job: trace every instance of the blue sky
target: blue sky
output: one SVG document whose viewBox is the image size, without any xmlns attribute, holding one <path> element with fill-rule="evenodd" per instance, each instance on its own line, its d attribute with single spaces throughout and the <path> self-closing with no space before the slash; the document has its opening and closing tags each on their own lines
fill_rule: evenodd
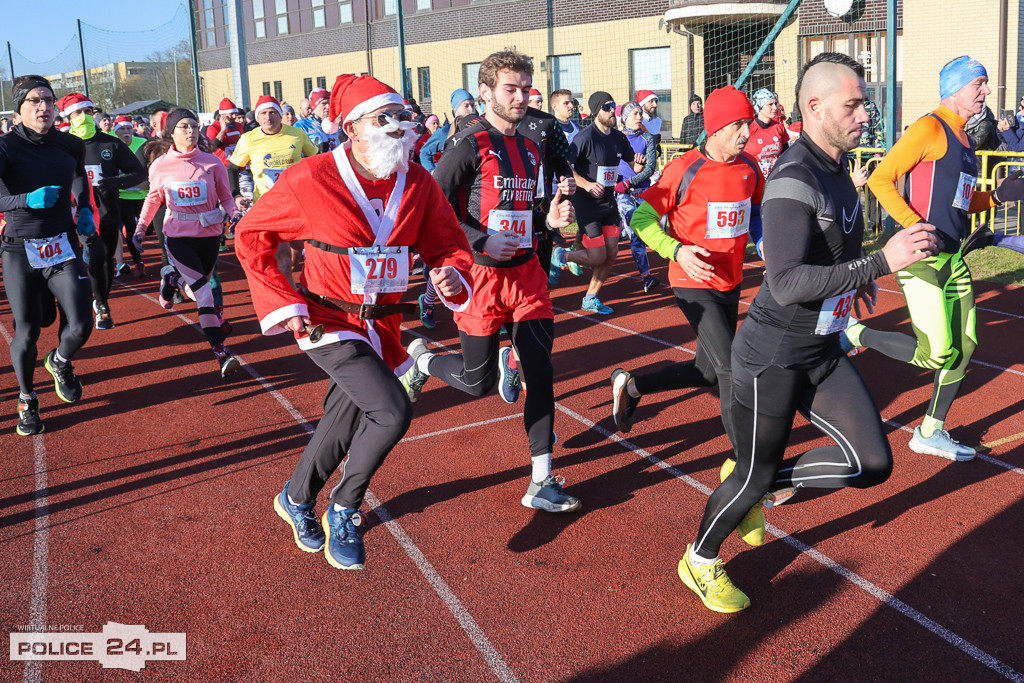
<svg viewBox="0 0 1024 683">
<path fill-rule="evenodd" d="M 188 5 L 184 0 L 144 0 L 134 3 L 83 2 L 79 0 L 45 0 L 41 2 L 22 0 L 4 0 L 0 23 L 0 48 L 4 73 L 8 71 L 7 42 L 26 59 L 36 62 L 45 62 L 56 57 L 77 32 L 76 20 L 80 18 L 83 22 L 107 31 L 134 31 L 151 29 L 169 22 L 181 5 Z"/>
</svg>

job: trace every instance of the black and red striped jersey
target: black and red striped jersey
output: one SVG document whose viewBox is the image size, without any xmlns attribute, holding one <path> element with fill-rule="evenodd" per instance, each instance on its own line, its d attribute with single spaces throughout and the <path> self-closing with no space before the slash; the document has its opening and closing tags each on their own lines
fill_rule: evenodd
<svg viewBox="0 0 1024 683">
<path fill-rule="evenodd" d="M 536 144 L 518 132 L 511 136 L 504 135 L 483 118 L 454 136 L 432 175 L 452 205 L 473 250 L 477 264 L 495 267 L 513 267 L 526 262 L 534 256 L 534 223 L 545 219 L 533 209 L 540 166 L 540 153 Z M 509 261 L 496 261 L 483 252 L 485 243 L 489 235 L 502 230 L 511 230 L 520 236 L 522 246 Z"/>
</svg>

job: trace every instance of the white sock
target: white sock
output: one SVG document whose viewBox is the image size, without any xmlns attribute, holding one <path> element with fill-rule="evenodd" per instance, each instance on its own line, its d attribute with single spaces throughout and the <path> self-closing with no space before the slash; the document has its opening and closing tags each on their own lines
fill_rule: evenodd
<svg viewBox="0 0 1024 683">
<path fill-rule="evenodd" d="M 430 376 L 429 365 L 435 355 L 431 353 L 422 353 L 416 361 L 416 366 L 419 371 Z"/>
<path fill-rule="evenodd" d="M 598 297 L 594 294 L 586 294 L 583 300 L 586 301 L 591 300 L 596 298 Z"/>
<path fill-rule="evenodd" d="M 19 392 L 19 398 L 23 400 L 30 400 L 34 399 L 38 396 L 34 390 L 31 394 L 32 395 L 27 395 L 22 392 Z"/>
<path fill-rule="evenodd" d="M 719 558 L 716 556 L 715 558 L 709 559 L 704 558 L 696 554 L 692 545 L 688 554 L 689 562 L 694 565 L 710 565 L 715 563 Z"/>
<path fill-rule="evenodd" d="M 626 385 L 626 389 L 629 396 L 633 398 L 641 398 L 641 393 L 637 389 L 635 385 L 635 379 L 631 377 L 628 381 Z"/>
<path fill-rule="evenodd" d="M 539 483 L 548 477 L 551 473 L 551 466 L 552 454 L 549 453 L 531 457 L 532 467 L 532 481 Z"/>
<path fill-rule="evenodd" d="M 345 509 L 341 506 L 337 504 L 333 504 L 333 509 L 335 512 L 339 512 Z"/>
<path fill-rule="evenodd" d="M 288 500 L 291 505 L 299 505 L 299 503 L 298 503 L 291 498 L 290 495 L 286 494 Z"/>
<path fill-rule="evenodd" d="M 69 361 L 66 359 L 59 353 L 59 350 L 55 350 L 54 355 L 54 359 L 60 364 L 65 364 Z"/>
</svg>

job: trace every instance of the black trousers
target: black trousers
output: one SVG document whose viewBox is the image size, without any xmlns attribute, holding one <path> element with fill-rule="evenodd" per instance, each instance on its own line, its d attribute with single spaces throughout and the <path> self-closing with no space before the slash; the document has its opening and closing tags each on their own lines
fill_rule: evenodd
<svg viewBox="0 0 1024 683">
<path fill-rule="evenodd" d="M 37 343 L 42 325 L 44 297 L 49 297 L 51 316 L 53 312 L 52 300 L 55 296 L 64 315 L 59 334 L 58 350 L 63 358 L 70 359 L 86 343 L 93 329 L 90 286 L 79 258 L 72 259 L 52 267 L 37 269 L 30 265 L 23 247 L 19 245 L 5 245 L 2 258 L 4 288 L 10 304 L 15 324 L 15 334 L 10 349 L 11 358 L 21 391 L 28 396 L 34 389 L 34 371 L 38 356 Z M 77 240 L 73 236 L 70 240 L 77 253 L 79 248 Z"/>
<path fill-rule="evenodd" d="M 405 390 L 394 373 L 368 343 L 357 339 L 318 347 L 305 352 L 331 378 L 324 402 L 324 414 L 317 426 L 312 439 L 304 451 L 292 475 L 288 495 L 296 502 L 303 503 L 315 500 L 332 474 L 345 460 L 340 481 L 331 492 L 331 502 L 344 507 L 357 509 L 361 506 L 371 478 L 387 455 L 406 433 L 412 418 L 412 407 Z"/>
<path fill-rule="evenodd" d="M 737 463 L 734 470 L 709 498 L 694 547 L 698 555 L 709 559 L 717 556 L 722 542 L 738 525 L 749 510 L 768 492 L 793 487 L 807 487 L 833 489 L 845 487 L 865 488 L 883 483 L 891 474 L 893 463 L 891 450 L 882 428 L 879 412 L 863 380 L 849 359 L 844 355 L 812 370 L 796 370 L 771 366 L 755 374 L 736 355 L 732 358 L 734 451 Z M 814 448 L 798 456 L 783 460 L 797 410 L 835 444 Z"/>
</svg>

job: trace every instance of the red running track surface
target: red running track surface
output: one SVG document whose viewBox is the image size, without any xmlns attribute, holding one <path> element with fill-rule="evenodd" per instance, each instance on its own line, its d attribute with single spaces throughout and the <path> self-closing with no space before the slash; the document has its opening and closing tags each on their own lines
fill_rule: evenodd
<svg viewBox="0 0 1024 683">
<path fill-rule="evenodd" d="M 732 536 L 722 549 L 731 577 L 752 599 L 752 608 L 735 616 L 710 613 L 678 580 L 675 569 L 730 447 L 721 427 L 716 394 L 702 389 L 647 397 L 627 441 L 612 432 L 609 375 L 616 366 L 637 370 L 693 356 L 694 336 L 665 287 L 644 295 L 625 246 L 601 298 L 616 309 L 613 316 L 582 315 L 577 309 L 587 280 L 566 274 L 556 291 L 556 469 L 584 504 L 580 513 L 559 517 L 521 507 L 530 455 L 517 406 L 506 405 L 495 395 L 473 400 L 433 379 L 426 384 L 411 429 L 371 482 L 366 571 L 342 572 L 298 548 L 271 506 L 318 417 L 327 380 L 286 337 L 260 337 L 242 273 L 229 253 L 220 267 L 235 332 L 228 343 L 246 364 L 230 381 L 222 381 L 189 304 L 169 314 L 157 306 L 155 277 L 116 286 L 111 302 L 116 329 L 96 332 L 75 360 L 86 394 L 76 405 L 60 404 L 41 362 L 36 374 L 45 434 L 30 439 L 13 434 L 17 386 L 5 352 L 0 360 L 6 380 L 0 398 L 11 409 L 0 442 L 0 592 L 7 631 L 63 625 L 98 633 L 107 621 L 187 634 L 186 661 L 150 661 L 140 675 L 87 662 L 3 663 L 2 680 L 107 681 L 339 681 L 1024 680 L 1020 605 L 1024 603 L 1020 520 L 1024 519 L 1024 426 L 1020 417 L 1024 372 L 1015 340 L 1024 335 L 1024 291 L 979 283 L 979 350 L 947 424 L 961 441 L 991 444 L 990 454 L 966 464 L 911 453 L 907 426 L 918 424 L 930 396 L 931 374 L 866 351 L 854 358 L 888 423 L 897 468 L 888 483 L 872 489 L 844 491 L 767 511 L 771 541 L 754 550 Z M 886 277 L 872 325 L 910 331 L 901 295 Z M 439 308 L 434 331 L 407 320 L 406 344 L 421 333 L 433 343 L 459 347 L 450 313 Z M 790 453 L 825 442 L 817 431 L 799 420 Z M 749 303 L 760 283 L 761 268 L 749 262 L 743 300 Z M 52 327 L 40 339 L 40 356 L 56 343 Z M 5 340 L 12 332 L 9 307 L 0 309 Z"/>
</svg>

